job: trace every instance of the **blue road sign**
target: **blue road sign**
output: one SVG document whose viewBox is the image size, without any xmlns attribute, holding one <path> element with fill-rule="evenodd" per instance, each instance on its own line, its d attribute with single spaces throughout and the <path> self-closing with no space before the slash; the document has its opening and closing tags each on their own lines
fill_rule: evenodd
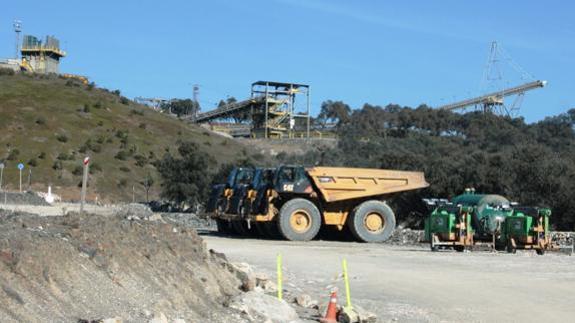
<svg viewBox="0 0 575 323">
<path fill-rule="evenodd" d="M 19 170 L 23 170 L 24 168 L 24 164 L 20 163 L 17 165 L 17 166 Z"/>
</svg>

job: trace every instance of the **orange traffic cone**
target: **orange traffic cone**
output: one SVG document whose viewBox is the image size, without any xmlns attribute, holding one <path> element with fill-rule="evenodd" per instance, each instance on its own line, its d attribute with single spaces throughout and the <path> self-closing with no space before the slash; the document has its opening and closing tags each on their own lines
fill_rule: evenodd
<svg viewBox="0 0 575 323">
<path fill-rule="evenodd" d="M 330 299 L 326 313 L 325 317 L 321 319 L 320 318 L 320 323 L 337 323 L 337 291 L 333 291 L 331 294 Z"/>
</svg>

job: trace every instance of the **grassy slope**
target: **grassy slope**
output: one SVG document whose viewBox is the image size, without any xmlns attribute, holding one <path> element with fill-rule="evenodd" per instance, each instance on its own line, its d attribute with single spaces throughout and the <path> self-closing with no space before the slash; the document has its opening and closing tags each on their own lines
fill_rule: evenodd
<svg viewBox="0 0 575 323">
<path fill-rule="evenodd" d="M 245 147 L 231 140 L 221 137 L 134 103 L 122 104 L 119 96 L 97 88 L 89 90 L 87 86 L 56 78 L 41 78 L 24 75 L 11 76 L 0 76 L 0 159 L 5 162 L 4 182 L 9 188 L 18 189 L 17 162 L 27 164 L 33 157 L 37 162 L 36 168 L 26 165 L 24 183 L 28 178 L 28 170 L 32 168 L 32 180 L 34 188 L 45 191 L 50 182 L 55 188 L 55 192 L 66 198 L 76 198 L 78 194 L 78 184 L 81 180 L 81 174 L 74 175 L 73 170 L 80 165 L 84 156 L 89 155 L 102 170 L 91 175 L 90 197 L 102 200 L 131 200 L 134 185 L 137 199 L 142 200 L 146 197 L 140 182 L 147 172 L 156 178 L 152 193 L 157 196 L 159 181 L 153 166 L 148 164 L 142 167 L 136 165 L 135 155 L 149 156 L 151 152 L 159 159 L 168 148 L 175 152 L 175 140 L 182 139 L 194 141 L 208 154 L 212 155 L 219 163 L 230 162 L 247 154 Z M 101 152 L 79 152 L 80 148 L 90 137 L 92 143 L 101 147 Z M 60 153 L 70 154 L 74 158 L 62 162 L 63 170 L 52 169 Z M 128 131 L 128 147 L 122 148 L 117 134 L 118 130 Z M 124 161 L 113 157 L 121 150 L 128 151 L 131 147 L 135 152 Z M 12 149 L 18 149 L 21 153 L 13 160 L 6 160 Z M 57 138 L 61 134 L 69 139 L 62 143 Z M 37 158 L 43 151 L 45 158 Z M 89 107 L 89 112 L 84 112 L 85 106 Z"/>
</svg>

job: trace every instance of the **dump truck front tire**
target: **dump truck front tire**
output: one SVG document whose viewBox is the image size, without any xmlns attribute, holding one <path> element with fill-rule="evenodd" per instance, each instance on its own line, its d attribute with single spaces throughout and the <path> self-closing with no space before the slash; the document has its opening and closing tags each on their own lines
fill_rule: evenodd
<svg viewBox="0 0 575 323">
<path fill-rule="evenodd" d="M 364 202 L 357 207 L 355 209 L 348 219 L 348 225 L 353 235 L 359 240 L 363 242 L 382 242 L 389 239 L 395 228 L 396 223 L 394 214 L 390 207 L 385 202 L 374 200 Z"/>
<path fill-rule="evenodd" d="M 319 232 L 321 225 L 321 215 L 318 209 L 311 201 L 301 198 L 294 198 L 283 205 L 279 213 L 278 224 L 278 228 L 283 237 L 288 240 L 295 241 L 308 241 L 313 239 Z"/>
</svg>

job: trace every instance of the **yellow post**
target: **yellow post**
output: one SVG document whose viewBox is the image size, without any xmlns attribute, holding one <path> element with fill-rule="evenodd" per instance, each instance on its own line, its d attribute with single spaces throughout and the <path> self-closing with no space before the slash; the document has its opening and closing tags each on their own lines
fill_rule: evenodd
<svg viewBox="0 0 575 323">
<path fill-rule="evenodd" d="M 347 260 L 345 259 L 342 260 L 342 264 L 344 275 L 344 280 L 345 284 L 346 298 L 347 304 L 346 308 L 350 310 L 352 309 L 351 299 L 350 290 L 349 279 L 348 277 Z"/>
<path fill-rule="evenodd" d="M 277 296 L 279 300 L 282 300 L 283 296 L 282 291 L 283 293 L 282 282 L 282 257 L 281 253 L 278 253 L 277 258 Z"/>
</svg>

